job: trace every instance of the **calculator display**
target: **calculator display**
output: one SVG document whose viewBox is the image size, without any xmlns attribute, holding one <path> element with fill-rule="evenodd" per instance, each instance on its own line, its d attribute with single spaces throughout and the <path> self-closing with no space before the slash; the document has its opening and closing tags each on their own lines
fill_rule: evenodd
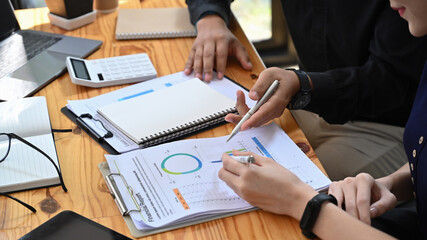
<svg viewBox="0 0 427 240">
<path fill-rule="evenodd" d="M 85 64 L 84 61 L 79 60 L 75 59 L 71 59 L 71 62 L 73 66 L 74 72 L 77 78 L 89 80 L 91 80 Z"/>
</svg>

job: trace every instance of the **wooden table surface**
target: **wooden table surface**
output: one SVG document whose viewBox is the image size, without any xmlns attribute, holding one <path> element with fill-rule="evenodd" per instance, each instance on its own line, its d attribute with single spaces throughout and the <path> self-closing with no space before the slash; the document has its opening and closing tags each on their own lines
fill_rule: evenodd
<svg viewBox="0 0 427 240">
<path fill-rule="evenodd" d="M 65 183 L 69 191 L 65 194 L 60 186 L 22 192 L 11 194 L 15 197 L 34 206 L 38 212 L 34 214 L 16 202 L 0 196 L 0 239 L 16 239 L 27 233 L 63 210 L 71 210 L 102 224 L 132 238 L 130 233 L 115 203 L 110 194 L 98 168 L 98 164 L 105 161 L 103 148 L 61 113 L 60 109 L 66 105 L 67 100 L 86 99 L 124 87 L 124 85 L 96 89 L 75 85 L 71 83 L 68 73 L 65 73 L 35 95 L 46 96 L 52 127 L 56 129 L 73 129 L 73 133 L 55 133 L 56 148 Z M 194 38 L 188 38 L 116 41 L 114 35 L 117 13 L 103 14 L 98 13 L 95 22 L 73 31 L 67 31 L 50 24 L 47 16 L 48 8 L 38 8 L 15 11 L 22 29 L 31 29 L 99 40 L 103 41 L 101 48 L 87 58 L 94 59 L 138 53 L 147 53 L 160 76 L 182 71 L 192 45 Z M 147 237 L 147 239 L 305 239 L 301 233 L 297 221 L 289 217 L 272 214 L 261 210 L 251 212 L 183 228 Z M 253 85 L 261 71 L 265 68 L 258 55 L 234 18 L 230 27 L 247 49 L 254 67 L 252 71 L 243 70 L 235 59 L 229 59 L 226 75 L 250 89 Z M 275 120 L 308 156 L 318 166 L 323 170 L 317 158 L 302 132 L 287 110 L 282 117 Z M 186 7 L 185 0 L 120 0 L 120 8 Z M 235 126 L 231 124 L 227 124 L 194 136 L 192 138 L 202 138 L 228 135 Z"/>
</svg>

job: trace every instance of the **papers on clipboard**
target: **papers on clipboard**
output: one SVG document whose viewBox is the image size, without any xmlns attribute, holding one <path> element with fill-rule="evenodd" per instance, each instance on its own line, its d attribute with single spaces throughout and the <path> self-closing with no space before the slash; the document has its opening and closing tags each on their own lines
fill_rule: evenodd
<svg viewBox="0 0 427 240">
<path fill-rule="evenodd" d="M 106 155 L 108 167 L 104 166 L 103 174 L 119 208 L 135 237 L 143 236 L 205 221 L 238 213 L 251 210 L 255 208 L 235 194 L 223 181 L 218 178 L 218 170 L 222 167 L 221 158 L 222 153 L 237 149 L 241 151 L 249 151 L 272 158 L 295 174 L 302 180 L 318 191 L 329 187 L 330 181 L 293 142 L 280 127 L 275 124 L 271 124 L 242 132 L 226 144 L 225 137 L 183 140 L 164 144 L 119 155 Z"/>
</svg>

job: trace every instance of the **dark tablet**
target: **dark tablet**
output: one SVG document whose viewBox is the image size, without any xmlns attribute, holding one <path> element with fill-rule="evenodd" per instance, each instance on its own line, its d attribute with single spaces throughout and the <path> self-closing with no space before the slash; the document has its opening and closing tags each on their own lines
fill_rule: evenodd
<svg viewBox="0 0 427 240">
<path fill-rule="evenodd" d="M 97 223 L 74 212 L 70 211 L 63 211 L 19 239 L 40 239 L 47 240 L 54 239 L 69 240 L 73 239 L 84 240 L 98 240 L 96 239 L 108 240 L 112 239 L 119 240 L 129 240 L 129 238 Z"/>
</svg>

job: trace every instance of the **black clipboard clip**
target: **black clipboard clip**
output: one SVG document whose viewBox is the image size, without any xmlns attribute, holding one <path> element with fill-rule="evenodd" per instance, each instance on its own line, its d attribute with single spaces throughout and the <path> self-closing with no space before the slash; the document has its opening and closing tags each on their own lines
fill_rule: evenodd
<svg viewBox="0 0 427 240">
<path fill-rule="evenodd" d="M 106 128 L 102 122 L 102 121 L 99 120 L 94 118 L 93 117 L 91 114 L 87 113 L 83 114 L 82 114 L 76 118 L 76 122 L 83 128 L 83 130 L 89 133 L 99 142 L 103 139 L 105 138 L 109 138 L 113 137 L 113 133 Z M 86 123 L 83 119 L 84 118 L 88 118 L 95 121 L 99 122 L 102 126 L 106 132 L 107 133 L 103 135 L 105 136 L 101 136 Z"/>
<path fill-rule="evenodd" d="M 136 209 L 128 209 L 126 205 L 114 179 L 114 176 L 120 176 L 127 189 L 128 193 L 129 192 L 132 199 L 135 203 L 137 202 L 135 198 L 133 193 L 133 189 L 129 186 L 123 176 L 119 173 L 111 173 L 105 176 L 106 184 L 113 198 L 117 205 L 122 216 L 128 216 L 130 212 L 135 211 L 140 213 L 141 209 L 136 203 Z"/>
</svg>

